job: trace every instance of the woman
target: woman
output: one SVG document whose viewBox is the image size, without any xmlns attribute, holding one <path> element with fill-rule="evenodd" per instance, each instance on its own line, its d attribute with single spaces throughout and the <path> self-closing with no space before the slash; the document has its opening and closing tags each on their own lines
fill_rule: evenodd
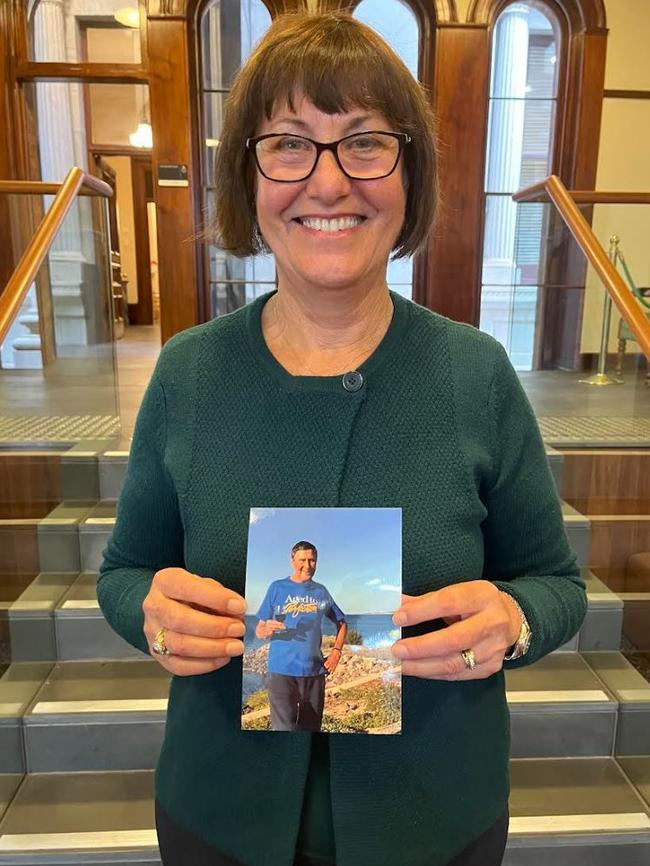
<svg viewBox="0 0 650 866">
<path fill-rule="evenodd" d="M 114 534 L 107 549 L 97 589 L 102 609 L 114 629 L 173 673 L 166 731 L 156 775 L 157 826 L 164 864 L 396 866 L 494 866 L 501 862 L 507 831 L 509 720 L 502 669 L 530 664 L 567 641 L 579 628 L 586 610 L 585 589 L 564 532 L 561 513 L 533 413 L 502 347 L 489 336 L 419 307 L 387 290 L 386 269 L 389 254 L 408 255 L 424 245 L 433 220 L 436 187 L 433 124 L 423 91 L 380 37 L 347 15 L 283 17 L 274 23 L 234 82 L 226 112 L 217 165 L 217 231 L 221 247 L 243 256 L 267 248 L 275 255 L 279 287 L 241 310 L 178 335 L 165 345 L 141 407 Z M 403 510 L 403 600 L 394 622 L 407 627 L 392 651 L 403 660 L 403 734 L 383 737 L 241 732 L 239 721 L 245 561 L 250 506 L 400 506 Z"/>
</svg>

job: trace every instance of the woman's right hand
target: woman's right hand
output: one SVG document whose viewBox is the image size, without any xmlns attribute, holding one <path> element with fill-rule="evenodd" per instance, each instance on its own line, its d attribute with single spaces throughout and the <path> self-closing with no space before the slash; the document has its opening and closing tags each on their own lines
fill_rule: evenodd
<svg viewBox="0 0 650 866">
<path fill-rule="evenodd" d="M 245 630 L 243 618 L 247 604 L 241 595 L 226 588 L 214 579 L 199 577 L 181 568 L 164 568 L 154 574 L 151 588 L 142 605 L 145 616 L 144 631 L 150 649 L 160 629 L 165 628 L 165 644 L 170 651 L 170 655 L 151 654 L 165 669 L 178 676 L 197 675 L 212 672 L 228 664 L 231 658 L 242 654 L 244 649 L 242 640 Z"/>
</svg>

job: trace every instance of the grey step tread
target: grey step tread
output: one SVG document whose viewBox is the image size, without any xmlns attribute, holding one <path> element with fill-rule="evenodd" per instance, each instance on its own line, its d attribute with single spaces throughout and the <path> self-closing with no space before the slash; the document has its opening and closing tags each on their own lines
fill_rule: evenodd
<svg viewBox="0 0 650 866">
<path fill-rule="evenodd" d="M 637 755 L 633 756 L 620 756 L 616 759 L 634 786 L 639 792 L 650 810 L 650 756 L 646 755 Z"/>
<path fill-rule="evenodd" d="M 638 704 L 644 706 L 650 706 L 650 684 L 625 658 L 620 652 L 612 651 L 591 651 L 582 653 L 584 660 L 607 687 L 617 701 L 627 704 Z"/>
<path fill-rule="evenodd" d="M 31 582 L 12 604 L 9 608 L 9 616 L 25 615 L 51 612 L 64 597 L 78 578 L 78 572 L 40 572 Z"/>
<path fill-rule="evenodd" d="M 84 572 L 79 575 L 66 594 L 60 600 L 56 612 L 57 615 L 68 615 L 72 612 L 78 613 L 85 610 L 89 610 L 92 612 L 99 610 L 96 591 L 97 577 L 97 572 Z"/>
<path fill-rule="evenodd" d="M 14 719 L 22 716 L 54 665 L 50 662 L 19 662 L 11 664 L 0 678 L 0 719 Z"/>
<path fill-rule="evenodd" d="M 165 712 L 171 675 L 153 659 L 109 661 L 98 662 L 82 661 L 61 662 L 54 665 L 26 711 L 24 719 L 27 725 L 31 722 L 46 723 L 48 715 L 55 714 L 110 712 Z"/>
<path fill-rule="evenodd" d="M 616 701 L 580 654 L 575 652 L 549 654 L 531 666 L 505 672 L 506 690 L 511 711 L 516 712 L 521 706 L 531 703 L 547 703 L 565 705 L 572 703 L 586 703 L 603 707 L 616 706 Z"/>
<path fill-rule="evenodd" d="M 154 818 L 154 772 L 150 770 L 122 772 L 111 771 L 88 773 L 43 773 L 26 775 L 0 823 L 0 857 L 10 852 L 29 851 L 96 850 L 157 849 Z"/>
<path fill-rule="evenodd" d="M 23 780 L 0 823 L 0 854 L 8 855 L 22 851 L 53 852 L 69 849 L 81 851 L 156 847 L 154 812 L 154 771 L 114 772 L 64 773 L 29 774 Z M 650 844 L 650 813 L 647 805 L 613 758 L 513 760 L 509 763 L 511 779 L 509 849 L 532 850 L 561 837 L 572 837 L 572 848 L 557 851 L 558 857 L 577 851 L 576 844 L 581 838 L 593 838 L 600 844 L 634 842 L 645 847 Z M 564 857 L 553 861 L 557 863 L 578 862 Z M 632 860 L 616 860 L 623 864 Z"/>
<path fill-rule="evenodd" d="M 4 696 L 29 716 L 44 714 L 44 704 L 84 703 L 97 704 L 96 711 L 100 711 L 102 701 L 122 701 L 135 707 L 141 702 L 166 700 L 171 675 L 152 658 L 100 661 L 66 661 L 55 663 L 13 663 L 0 680 L 0 699 Z M 511 710 L 516 711 L 526 705 L 554 704 L 561 708 L 574 703 L 615 710 L 618 700 L 626 701 L 632 684 L 635 699 L 650 701 L 650 686 L 619 653 L 586 653 L 588 658 L 595 657 L 593 667 L 578 653 L 550 654 L 531 666 L 506 672 L 506 691 Z M 599 677 L 594 668 L 606 675 Z M 58 712 L 67 712 L 63 706 Z"/>
<path fill-rule="evenodd" d="M 537 835 L 560 830 L 564 833 L 576 833 L 605 835 L 612 833 L 642 831 L 650 843 L 650 807 L 637 790 L 629 781 L 615 759 L 608 757 L 585 758 L 512 759 L 510 763 L 511 790 L 510 803 L 511 824 L 510 835 Z M 597 821 L 593 816 L 604 816 Z"/>
<path fill-rule="evenodd" d="M 24 777 L 23 773 L 0 773 L 0 819 L 1 819 L 14 796 L 18 788 Z"/>
</svg>

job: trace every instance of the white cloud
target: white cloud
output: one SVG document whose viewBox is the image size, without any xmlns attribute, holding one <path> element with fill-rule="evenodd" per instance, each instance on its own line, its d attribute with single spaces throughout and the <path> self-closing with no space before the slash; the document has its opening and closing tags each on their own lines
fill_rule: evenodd
<svg viewBox="0 0 650 866">
<path fill-rule="evenodd" d="M 249 522 L 251 526 L 266 518 L 271 517 L 275 515 L 275 509 L 271 508 L 259 508 L 255 509 L 251 508 Z"/>
<path fill-rule="evenodd" d="M 388 584 L 382 584 L 376 588 L 381 591 L 390 592 L 401 592 L 400 588 L 396 586 Z"/>
<path fill-rule="evenodd" d="M 374 586 L 381 583 L 381 579 L 377 578 L 375 578 L 368 581 L 366 581 L 365 585 L 368 586 Z"/>
</svg>

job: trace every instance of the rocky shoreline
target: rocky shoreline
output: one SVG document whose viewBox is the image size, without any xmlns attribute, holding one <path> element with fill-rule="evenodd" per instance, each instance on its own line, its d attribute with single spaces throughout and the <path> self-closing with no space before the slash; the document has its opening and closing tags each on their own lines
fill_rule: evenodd
<svg viewBox="0 0 650 866">
<path fill-rule="evenodd" d="M 401 717 L 401 681 L 397 661 L 388 648 L 372 648 L 346 644 L 335 672 L 327 677 L 325 707 L 322 731 L 337 732 L 399 733 Z M 242 706 L 242 719 L 246 729 L 268 729 L 268 695 L 264 688 L 248 697 Z M 265 645 L 243 657 L 243 671 L 263 675 L 267 672 L 269 644 Z M 325 659 L 334 644 L 334 637 L 327 636 L 323 640 L 322 649 Z M 246 722 L 247 714 L 252 717 Z"/>
</svg>

